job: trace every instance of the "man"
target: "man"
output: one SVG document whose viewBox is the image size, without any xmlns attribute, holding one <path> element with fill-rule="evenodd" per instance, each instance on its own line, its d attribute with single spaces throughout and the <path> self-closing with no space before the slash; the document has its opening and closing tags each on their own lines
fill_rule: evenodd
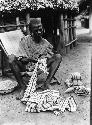
<svg viewBox="0 0 92 125">
<path fill-rule="evenodd" d="M 30 31 L 30 35 L 28 35 L 22 38 L 20 42 L 20 44 L 23 50 L 27 55 L 27 57 L 22 57 L 22 58 L 20 57 L 18 58 L 13 55 L 11 55 L 9 56 L 9 60 L 10 66 L 18 82 L 21 87 L 20 99 L 22 97 L 24 92 L 26 88 L 26 85 L 25 85 L 20 73 L 21 71 L 25 71 L 29 68 L 26 68 L 30 65 L 28 64 L 31 64 L 33 69 L 34 65 L 34 62 L 35 64 L 40 57 L 40 59 L 43 58 L 47 58 L 47 67 L 49 67 L 49 75 L 48 75 L 46 80 L 43 85 L 43 89 L 48 89 L 48 86 L 52 78 L 57 70 L 62 59 L 60 54 L 54 54 L 52 45 L 46 40 L 47 39 L 42 38 L 43 29 L 42 27 L 41 18 L 31 18 L 30 21 L 29 27 Z"/>
</svg>

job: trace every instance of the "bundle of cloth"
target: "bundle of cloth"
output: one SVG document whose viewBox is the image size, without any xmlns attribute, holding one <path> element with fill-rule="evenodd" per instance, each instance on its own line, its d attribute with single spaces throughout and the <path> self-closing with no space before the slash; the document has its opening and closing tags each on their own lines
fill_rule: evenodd
<svg viewBox="0 0 92 125">
<path fill-rule="evenodd" d="M 40 69 L 45 73 L 49 74 L 48 73 L 47 70 L 46 59 L 44 58 L 45 59 L 38 60 L 38 61 L 35 66 L 35 68 L 31 77 L 29 81 L 29 83 L 25 91 L 23 98 L 22 97 L 21 102 L 25 104 L 26 106 L 26 107 L 25 111 L 30 112 L 34 112 L 49 111 L 47 110 L 52 111 L 57 115 L 63 112 L 67 109 L 69 111 L 76 111 L 77 107 L 77 106 L 73 97 L 72 96 L 67 98 L 63 98 L 59 95 L 59 91 L 54 90 L 50 90 L 48 89 L 41 92 L 37 92 L 36 90 L 37 74 L 37 70 Z"/>
</svg>

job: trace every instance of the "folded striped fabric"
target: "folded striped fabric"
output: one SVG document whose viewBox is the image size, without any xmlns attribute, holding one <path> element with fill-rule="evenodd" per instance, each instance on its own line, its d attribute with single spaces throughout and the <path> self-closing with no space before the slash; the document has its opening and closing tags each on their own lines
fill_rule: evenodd
<svg viewBox="0 0 92 125">
<path fill-rule="evenodd" d="M 60 91 L 52 90 L 44 90 L 46 91 L 38 92 L 31 93 L 30 97 L 26 100 L 27 99 L 23 100 L 23 99 L 20 101 L 25 102 L 26 102 L 26 107 L 25 111 L 30 112 L 34 112 L 49 111 L 53 111 L 55 115 L 56 114 L 57 115 L 58 113 L 54 111 L 58 111 L 60 113 L 58 114 L 65 112 L 67 110 L 71 112 L 73 112 L 77 110 L 77 106 L 73 97 L 72 96 L 67 98 L 64 98 L 60 97 L 59 92 Z"/>
</svg>

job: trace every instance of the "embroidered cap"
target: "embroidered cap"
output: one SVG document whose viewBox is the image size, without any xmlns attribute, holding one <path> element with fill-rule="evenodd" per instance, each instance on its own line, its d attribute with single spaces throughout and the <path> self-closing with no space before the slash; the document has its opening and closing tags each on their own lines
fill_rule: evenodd
<svg viewBox="0 0 92 125">
<path fill-rule="evenodd" d="M 35 26 L 42 25 L 41 20 L 41 18 L 30 18 L 30 25 Z"/>
</svg>

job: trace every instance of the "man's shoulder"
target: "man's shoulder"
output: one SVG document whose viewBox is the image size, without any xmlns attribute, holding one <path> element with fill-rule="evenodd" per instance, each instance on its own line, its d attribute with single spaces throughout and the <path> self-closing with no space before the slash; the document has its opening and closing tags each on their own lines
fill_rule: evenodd
<svg viewBox="0 0 92 125">
<path fill-rule="evenodd" d="M 31 35 L 26 35 L 28 36 L 24 36 L 20 39 L 22 40 L 25 40 L 32 39 Z"/>
<path fill-rule="evenodd" d="M 28 43 L 32 41 L 32 37 L 29 35 L 25 36 L 24 35 L 21 39 L 21 43 L 23 44 L 24 43 Z"/>
</svg>

